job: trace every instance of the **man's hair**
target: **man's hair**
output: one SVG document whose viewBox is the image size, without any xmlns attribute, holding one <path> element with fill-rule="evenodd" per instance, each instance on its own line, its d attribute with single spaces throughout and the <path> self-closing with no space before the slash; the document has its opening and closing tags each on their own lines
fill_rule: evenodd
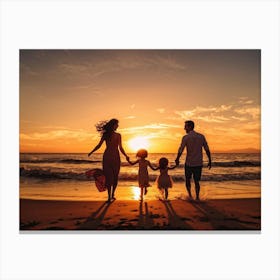
<svg viewBox="0 0 280 280">
<path fill-rule="evenodd" d="M 190 120 L 186 120 L 188 121 L 184 121 L 186 122 L 184 123 L 192 129 L 194 129 L 195 124 L 194 123 L 194 122 Z"/>
</svg>

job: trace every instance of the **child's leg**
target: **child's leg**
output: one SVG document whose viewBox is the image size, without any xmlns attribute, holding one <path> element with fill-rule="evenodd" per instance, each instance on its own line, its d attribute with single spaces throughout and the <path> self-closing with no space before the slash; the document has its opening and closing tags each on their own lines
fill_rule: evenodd
<svg viewBox="0 0 280 280">
<path fill-rule="evenodd" d="M 166 187 L 165 192 L 165 199 L 168 199 L 168 189 Z"/>
<path fill-rule="evenodd" d="M 140 195 L 140 199 L 143 200 L 143 196 L 144 188 L 143 187 L 139 188 L 141 189 Z"/>
</svg>

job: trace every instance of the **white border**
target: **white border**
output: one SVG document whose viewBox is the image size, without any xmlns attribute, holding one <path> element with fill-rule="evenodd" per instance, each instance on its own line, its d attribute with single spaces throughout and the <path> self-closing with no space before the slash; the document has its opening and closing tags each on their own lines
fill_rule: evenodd
<svg viewBox="0 0 280 280">
<path fill-rule="evenodd" d="M 255 279 L 279 279 L 279 212 L 279 68 L 279 1 L 141 1 L 7 1 L 1 1 L 1 172 L 1 200 L 0 279 L 7 279 Z M 18 123 L 19 115 L 18 54 L 20 48 L 60 48 L 84 49 L 123 48 L 242 49 L 262 49 L 262 230 L 261 234 L 125 234 L 18 234 Z"/>
</svg>

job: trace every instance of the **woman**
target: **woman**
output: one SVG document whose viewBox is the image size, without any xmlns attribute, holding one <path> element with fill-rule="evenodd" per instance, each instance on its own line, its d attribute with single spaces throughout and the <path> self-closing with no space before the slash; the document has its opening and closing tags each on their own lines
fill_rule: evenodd
<svg viewBox="0 0 280 280">
<path fill-rule="evenodd" d="M 105 140 L 106 148 L 103 155 L 103 170 L 105 177 L 105 185 L 107 189 L 108 193 L 108 198 L 107 202 L 109 202 L 116 199 L 114 195 L 118 182 L 118 177 L 120 169 L 120 162 L 121 164 L 120 158 L 119 149 L 124 156 L 125 156 L 128 161 L 129 159 L 122 146 L 121 134 L 114 132 L 117 130 L 119 121 L 116 119 L 112 119 L 107 122 L 101 122 L 96 125 L 96 130 L 102 134 L 101 139 L 97 146 L 87 155 L 89 156 L 101 147 Z"/>
</svg>

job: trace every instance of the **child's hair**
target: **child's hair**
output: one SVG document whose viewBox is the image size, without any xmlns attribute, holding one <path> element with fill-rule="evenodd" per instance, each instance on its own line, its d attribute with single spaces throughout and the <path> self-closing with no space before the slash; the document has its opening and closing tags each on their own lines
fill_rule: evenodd
<svg viewBox="0 0 280 280">
<path fill-rule="evenodd" d="M 159 168 L 161 169 L 165 169 L 168 165 L 169 162 L 167 158 L 163 157 L 159 159 Z"/>
<path fill-rule="evenodd" d="M 147 150 L 143 149 L 141 149 L 137 151 L 136 157 L 142 158 L 146 158 L 148 155 L 148 154 Z"/>
</svg>

